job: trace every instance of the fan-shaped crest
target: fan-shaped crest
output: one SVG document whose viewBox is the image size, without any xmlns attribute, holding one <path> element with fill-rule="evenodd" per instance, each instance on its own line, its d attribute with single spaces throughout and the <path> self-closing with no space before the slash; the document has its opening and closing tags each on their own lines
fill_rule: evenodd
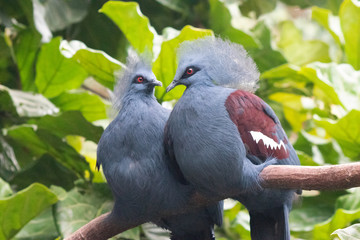
<svg viewBox="0 0 360 240">
<path fill-rule="evenodd" d="M 251 92 L 255 92 L 258 87 L 259 72 L 255 63 L 248 55 L 245 49 L 240 45 L 220 38 L 209 36 L 208 37 L 202 38 L 192 41 L 186 41 L 182 43 L 178 49 L 178 55 L 180 63 L 188 61 L 190 58 L 192 62 L 200 63 L 205 67 L 207 72 L 212 79 L 213 82 L 217 85 L 239 89 Z"/>
<path fill-rule="evenodd" d="M 144 53 L 139 55 L 134 51 L 130 51 L 127 58 L 126 65 L 118 74 L 117 81 L 115 88 L 114 87 L 113 105 L 115 109 L 120 110 L 122 104 L 122 100 L 128 91 L 132 82 L 132 78 L 136 75 L 138 71 L 142 70 L 146 70 L 151 72 L 151 55 Z"/>
</svg>

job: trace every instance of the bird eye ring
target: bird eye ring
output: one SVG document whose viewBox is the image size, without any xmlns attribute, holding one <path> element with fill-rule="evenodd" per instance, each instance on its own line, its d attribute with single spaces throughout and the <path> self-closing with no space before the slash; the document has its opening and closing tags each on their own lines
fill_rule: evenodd
<svg viewBox="0 0 360 240">
<path fill-rule="evenodd" d="M 187 74 L 190 75 L 194 73 L 194 69 L 192 68 L 188 68 L 186 71 Z"/>
<path fill-rule="evenodd" d="M 142 83 L 144 80 L 145 79 L 141 76 L 140 75 L 137 79 L 138 84 L 139 83 Z"/>
</svg>

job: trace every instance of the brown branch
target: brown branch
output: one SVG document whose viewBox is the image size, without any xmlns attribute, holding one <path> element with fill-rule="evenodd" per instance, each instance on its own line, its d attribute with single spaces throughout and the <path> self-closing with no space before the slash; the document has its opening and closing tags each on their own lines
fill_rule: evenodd
<svg viewBox="0 0 360 240">
<path fill-rule="evenodd" d="M 129 229 L 130 229 L 135 227 L 145 222 L 127 222 L 125 223 L 121 221 L 109 212 L 94 219 L 79 229 L 66 239 L 69 240 L 105 240 L 114 236 Z"/>
<path fill-rule="evenodd" d="M 259 174 L 262 179 L 261 185 L 265 188 L 301 189 L 306 190 L 335 190 L 346 189 L 360 186 L 360 163 L 351 163 L 347 164 L 326 166 L 277 166 L 273 165 L 267 167 Z"/>
<path fill-rule="evenodd" d="M 297 189 L 312 190 L 335 190 L 346 189 L 360 186 L 360 163 L 352 163 L 348 164 L 327 166 L 294 166 L 274 165 L 266 167 L 260 174 L 262 187 L 267 188 Z M 142 224 L 142 222 L 131 223 L 129 222 L 121 222 L 112 215 L 107 213 L 93 220 L 72 234 L 67 240 L 86 240 L 90 239 L 97 240 L 104 240 L 136 226 Z M 209 199 L 195 193 L 190 200 L 187 209 L 177 209 L 176 212 L 168 212 L 160 213 L 164 217 L 184 213 L 196 208 L 208 205 L 216 202 L 222 199 Z"/>
</svg>

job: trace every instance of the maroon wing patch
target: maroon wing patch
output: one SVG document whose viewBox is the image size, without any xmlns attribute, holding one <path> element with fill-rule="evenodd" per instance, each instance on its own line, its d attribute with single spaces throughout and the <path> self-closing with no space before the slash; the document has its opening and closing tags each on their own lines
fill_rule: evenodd
<svg viewBox="0 0 360 240">
<path fill-rule="evenodd" d="M 278 134 L 277 130 L 282 129 L 273 117 L 269 115 L 266 108 L 271 108 L 264 104 L 263 100 L 251 93 L 240 90 L 237 90 L 229 95 L 225 103 L 225 106 L 231 119 L 237 127 L 243 142 L 245 145 L 249 153 L 263 160 L 267 159 L 269 157 L 275 157 L 278 159 L 285 159 L 289 157 L 289 151 L 286 150 L 287 138 L 279 139 L 280 136 L 285 134 Z"/>
</svg>

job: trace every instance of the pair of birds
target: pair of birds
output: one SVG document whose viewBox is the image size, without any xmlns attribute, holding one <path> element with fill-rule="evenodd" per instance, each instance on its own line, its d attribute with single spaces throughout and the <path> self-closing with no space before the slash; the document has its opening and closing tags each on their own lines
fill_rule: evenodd
<svg viewBox="0 0 360 240">
<path fill-rule="evenodd" d="M 144 222 L 151 221 L 162 227 L 171 230 L 171 240 L 200 240 L 215 239 L 213 232 L 213 224 L 222 225 L 223 201 L 209 206 L 193 209 L 188 213 L 166 217 L 161 216 L 160 212 L 186 208 L 190 197 L 196 192 L 206 197 L 219 199 L 234 198 L 246 206 L 250 214 L 251 238 L 257 240 L 275 239 L 282 240 L 290 239 L 288 216 L 295 190 L 261 189 L 259 174 L 268 164 L 284 164 L 299 165 L 299 160 L 280 123 L 272 109 L 263 101 L 252 93 L 256 90 L 259 76 L 256 65 L 241 46 L 218 38 L 208 37 L 182 43 L 178 50 L 179 63 L 175 78 L 168 87 L 167 92 L 179 84 L 186 85 L 186 90 L 171 112 L 160 105 L 154 96 L 154 87 L 161 85 L 152 72 L 150 61 L 133 54 L 128 57 L 127 65 L 115 89 L 115 106 L 120 110 L 118 115 L 105 130 L 98 145 L 98 164 L 103 166 L 104 173 L 115 197 L 115 204 L 112 213 L 123 220 L 140 219 Z"/>
</svg>

